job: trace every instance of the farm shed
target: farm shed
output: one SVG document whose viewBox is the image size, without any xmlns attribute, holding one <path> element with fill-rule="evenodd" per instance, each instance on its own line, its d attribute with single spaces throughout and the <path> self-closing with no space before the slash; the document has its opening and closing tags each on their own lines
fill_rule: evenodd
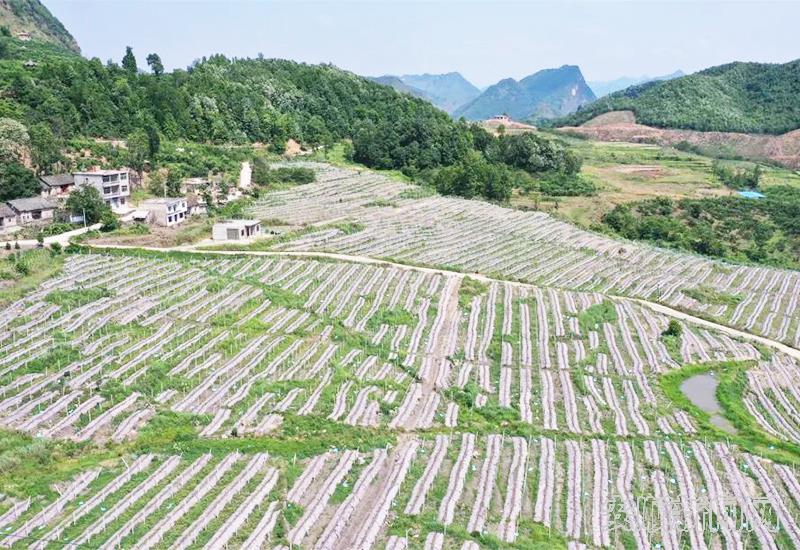
<svg viewBox="0 0 800 550">
<path fill-rule="evenodd" d="M 214 224 L 212 230 L 212 236 L 213 240 L 241 240 L 261 235 L 261 226 L 259 220 L 228 220 L 220 222 Z"/>
<path fill-rule="evenodd" d="M 6 202 L 17 215 L 20 225 L 33 224 L 52 220 L 54 216 L 55 205 L 42 198 L 35 197 L 26 198 L 11 200 Z"/>
</svg>

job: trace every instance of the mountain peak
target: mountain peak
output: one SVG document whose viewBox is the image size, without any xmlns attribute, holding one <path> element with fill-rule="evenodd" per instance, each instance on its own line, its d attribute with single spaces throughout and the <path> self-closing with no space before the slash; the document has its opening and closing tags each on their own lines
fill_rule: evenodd
<svg viewBox="0 0 800 550">
<path fill-rule="evenodd" d="M 575 65 L 563 65 L 559 67 L 540 70 L 517 81 L 512 78 L 507 78 L 488 88 L 479 96 L 456 111 L 453 116 L 462 117 L 472 120 L 481 120 L 489 118 L 499 113 L 506 113 L 513 119 L 520 120 L 550 118 L 574 112 L 578 107 L 595 99 L 594 93 L 587 85 L 579 67 Z"/>
</svg>

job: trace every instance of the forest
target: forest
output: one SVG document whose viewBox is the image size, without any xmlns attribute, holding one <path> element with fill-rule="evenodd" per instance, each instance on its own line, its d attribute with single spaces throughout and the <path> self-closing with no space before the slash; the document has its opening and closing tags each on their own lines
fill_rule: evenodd
<svg viewBox="0 0 800 550">
<path fill-rule="evenodd" d="M 771 186 L 762 190 L 765 199 L 747 199 L 736 196 L 715 198 L 672 200 L 666 197 L 617 206 L 603 217 L 604 228 L 624 238 L 649 241 L 658 245 L 671 247 L 738 262 L 762 264 L 796 269 L 800 267 L 800 189 L 788 186 Z"/>
</svg>

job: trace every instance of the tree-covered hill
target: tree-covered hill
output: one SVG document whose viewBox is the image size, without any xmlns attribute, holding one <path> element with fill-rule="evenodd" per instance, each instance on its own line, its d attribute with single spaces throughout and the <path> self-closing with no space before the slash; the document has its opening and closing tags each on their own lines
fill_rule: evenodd
<svg viewBox="0 0 800 550">
<path fill-rule="evenodd" d="M 359 131 L 376 126 L 404 127 L 409 134 L 400 136 L 395 155 L 402 156 L 404 146 L 426 151 L 427 162 L 436 164 L 453 155 L 469 138 L 469 133 L 434 106 L 329 65 L 310 65 L 275 59 L 230 59 L 215 55 L 184 70 L 165 72 L 157 54 L 148 55 L 146 65 L 129 52 L 119 64 L 76 56 L 58 55 L 43 44 L 32 40 L 22 51 L 14 38 L 0 36 L 0 117 L 17 119 L 28 127 L 44 125 L 52 131 L 54 139 L 61 142 L 76 136 L 123 138 L 138 130 L 168 138 L 211 143 L 236 143 L 263 142 L 279 153 L 289 137 L 313 146 L 355 136 Z M 408 163 L 398 160 L 398 169 Z M 28 63 L 34 53 L 35 66 Z"/>
<path fill-rule="evenodd" d="M 556 121 L 557 126 L 573 126 L 581 124 L 601 114 L 612 111 L 629 110 L 635 112 L 637 123 L 659 127 L 712 131 L 782 134 L 800 127 L 800 59 L 785 64 L 733 63 L 707 69 L 697 73 L 666 81 L 650 82 L 625 89 L 583 106 L 576 113 Z"/>
<path fill-rule="evenodd" d="M 80 53 L 80 49 L 74 38 L 59 20 L 53 16 L 49 10 L 38 0 L 0 0 L 0 27 L 6 27 L 14 35 L 20 32 L 28 32 L 32 37 L 51 42 L 76 53 Z"/>
</svg>

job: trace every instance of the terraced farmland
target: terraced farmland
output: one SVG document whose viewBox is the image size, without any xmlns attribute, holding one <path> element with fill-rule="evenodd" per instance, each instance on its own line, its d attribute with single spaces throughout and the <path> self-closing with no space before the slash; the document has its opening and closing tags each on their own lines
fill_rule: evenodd
<svg viewBox="0 0 800 550">
<path fill-rule="evenodd" d="M 0 309 L 0 544 L 10 548 L 316 548 L 320 549 L 633 548 L 788 548 L 800 546 L 800 470 L 800 394 L 795 386 L 800 367 L 792 355 L 713 327 L 668 315 L 623 293 L 652 297 L 647 288 L 673 288 L 664 301 L 724 320 L 728 314 L 759 321 L 748 328 L 796 330 L 794 273 L 740 268 L 617 243 L 603 254 L 589 251 L 612 243 L 541 215 L 515 214 L 497 220 L 487 237 L 530 243 L 516 257 L 501 246 L 492 260 L 481 256 L 480 216 L 498 207 L 465 201 L 411 198 L 413 186 L 326 167 L 322 183 L 306 192 L 310 206 L 296 215 L 329 227 L 311 227 L 281 245 L 294 251 L 324 249 L 391 257 L 409 234 L 430 235 L 398 256 L 438 264 L 432 245 L 453 223 L 446 205 L 463 209 L 462 228 L 477 228 L 461 247 L 448 236 L 451 257 L 493 276 L 512 265 L 530 264 L 533 284 L 500 277 L 472 277 L 458 271 L 275 252 L 227 254 L 88 249 L 66 256 L 62 272 Z M 697 375 L 712 375 L 728 429 L 683 396 L 680 384 Z M 784 296 L 779 302 L 726 299 L 726 310 L 701 304 L 696 298 L 718 298 L 701 281 L 729 281 L 727 297 L 766 285 Z M 292 191 L 281 191 L 262 200 L 262 216 L 293 217 Z M 376 222 L 406 213 L 408 224 L 390 239 Z M 320 197 L 354 181 L 360 185 L 344 191 L 334 217 Z M 546 276 L 548 261 L 561 265 L 564 285 Z M 537 237 L 502 224 L 540 224 Z M 436 207 L 438 213 L 423 223 L 413 212 Z M 330 222 L 363 224 L 348 235 Z M 361 202 L 378 194 L 397 206 Z M 570 268 L 575 253 L 585 261 Z"/>
<path fill-rule="evenodd" d="M 800 273 L 761 267 L 736 266 L 699 257 L 617 240 L 584 231 L 541 212 L 521 212 L 478 201 L 444 197 L 415 198 L 415 188 L 378 175 L 324 166 L 313 192 L 301 187 L 268 195 L 253 206 L 252 213 L 263 218 L 280 219 L 292 224 L 315 223 L 321 226 L 317 231 L 308 230 L 299 239 L 279 245 L 280 249 L 302 251 L 315 250 L 393 259 L 404 262 L 443 266 L 551 287 L 628 296 L 656 301 L 759 334 L 800 347 Z M 341 231 L 329 223 L 345 219 L 361 224 L 365 229 L 357 232 Z M 380 195 L 382 202 L 369 201 L 369 194 Z"/>
<path fill-rule="evenodd" d="M 799 365 L 779 352 L 768 357 L 750 344 L 685 322 L 678 343 L 660 337 L 669 319 L 632 300 L 500 281 L 487 285 L 462 275 L 391 266 L 280 257 L 161 256 L 132 253 L 68 256 L 63 273 L 4 309 L 0 318 L 0 424 L 44 441 L 73 440 L 88 455 L 105 457 L 53 473 L 54 488 L 26 494 L 19 479 L 0 502 L 0 543 L 6 547 L 267 548 L 289 545 L 305 548 L 446 548 L 560 546 L 714 547 L 718 545 L 784 547 L 797 541 L 797 475 L 791 463 L 797 439 L 796 411 L 800 401 L 789 382 Z M 750 366 L 741 402 L 751 413 L 753 435 L 726 438 L 702 416 L 678 407 L 662 382 L 690 364 L 718 368 L 722 360 Z"/>
</svg>

